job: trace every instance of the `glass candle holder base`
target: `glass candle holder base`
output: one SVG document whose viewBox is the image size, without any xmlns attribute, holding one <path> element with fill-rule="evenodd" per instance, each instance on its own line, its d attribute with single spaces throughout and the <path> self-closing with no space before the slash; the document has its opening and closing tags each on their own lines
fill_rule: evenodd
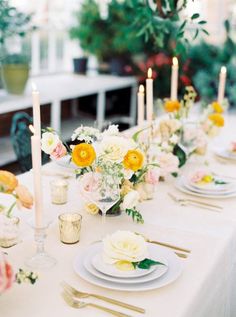
<svg viewBox="0 0 236 317">
<path fill-rule="evenodd" d="M 46 236 L 46 230 L 48 226 L 48 225 L 42 228 L 34 228 L 35 232 L 36 254 L 32 256 L 33 257 L 26 259 L 25 263 L 29 268 L 41 270 L 39 269 L 48 269 L 52 267 L 56 264 L 56 260 L 47 253 L 44 248 L 44 243 Z"/>
</svg>

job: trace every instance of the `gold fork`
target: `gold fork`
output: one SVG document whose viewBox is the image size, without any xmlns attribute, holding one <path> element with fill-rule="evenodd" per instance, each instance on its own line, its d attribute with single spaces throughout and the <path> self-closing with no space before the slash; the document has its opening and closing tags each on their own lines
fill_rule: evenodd
<svg viewBox="0 0 236 317">
<path fill-rule="evenodd" d="M 161 245 L 178 251 L 189 253 L 191 253 L 191 250 L 183 248 L 176 246 L 163 242 L 161 242 L 149 239 L 149 238 L 144 235 L 140 233 L 134 232 L 138 235 L 141 235 L 145 240 L 145 241 L 149 243 Z M 176 252 L 175 252 L 177 255 L 181 257 L 181 256 L 184 257 L 182 253 Z"/>
<path fill-rule="evenodd" d="M 142 313 L 145 313 L 145 310 L 142 308 L 125 303 L 117 300 L 100 295 L 78 291 L 78 290 L 71 286 L 67 283 L 63 281 L 61 284 L 64 290 L 66 291 L 75 297 L 80 298 L 94 297 L 95 298 L 108 302 L 112 304 L 120 306 L 128 309 Z"/>
<path fill-rule="evenodd" d="M 97 304 L 84 302 L 82 301 L 77 300 L 71 297 L 68 293 L 64 291 L 62 294 L 62 296 L 66 303 L 70 306 L 78 309 L 83 308 L 88 306 L 93 307 L 98 309 L 109 313 L 117 317 L 133 317 L 131 316 L 114 310 Z"/>
</svg>

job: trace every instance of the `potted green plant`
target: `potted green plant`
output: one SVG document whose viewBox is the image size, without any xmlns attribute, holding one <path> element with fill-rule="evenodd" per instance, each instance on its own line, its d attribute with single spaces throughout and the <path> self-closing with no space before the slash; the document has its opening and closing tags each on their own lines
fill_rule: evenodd
<svg viewBox="0 0 236 317">
<path fill-rule="evenodd" d="M 107 18 L 101 17 L 99 7 L 96 1 L 92 0 L 85 0 L 82 5 L 81 9 L 75 13 L 76 19 L 76 23 L 70 30 L 70 37 L 79 41 L 81 47 L 84 51 L 96 56 L 100 63 L 109 62 L 111 66 L 111 72 L 120 75 L 124 73 L 124 68 L 127 63 L 129 63 L 132 58 L 133 54 L 136 54 L 142 51 L 142 47 L 143 39 L 136 36 L 136 32 L 132 25 L 132 20 L 133 22 L 136 13 L 130 6 L 129 1 L 121 2 L 117 0 L 112 0 L 108 5 L 108 14 Z"/>
<path fill-rule="evenodd" d="M 75 12 L 75 22 L 74 26 L 70 28 L 69 32 L 71 39 L 79 41 L 81 47 L 83 51 L 96 56 L 101 64 L 109 59 L 110 55 L 111 38 L 107 31 L 107 27 L 108 25 L 106 20 L 102 20 L 100 16 L 99 5 L 93 0 L 85 0 L 82 5 L 80 10 Z"/>
<path fill-rule="evenodd" d="M 1 72 L 2 80 L 4 87 L 9 93 L 14 94 L 22 94 L 24 90 L 29 74 L 29 59 L 23 54 L 10 54 L 7 45 L 7 40 L 11 38 L 12 39 L 19 37 L 21 38 L 25 37 L 26 34 L 34 28 L 31 25 L 31 19 L 32 15 L 23 13 L 17 10 L 15 7 L 11 6 L 8 0 L 0 0 L 0 37 L 1 59 L 1 65 L 2 63 Z"/>
</svg>

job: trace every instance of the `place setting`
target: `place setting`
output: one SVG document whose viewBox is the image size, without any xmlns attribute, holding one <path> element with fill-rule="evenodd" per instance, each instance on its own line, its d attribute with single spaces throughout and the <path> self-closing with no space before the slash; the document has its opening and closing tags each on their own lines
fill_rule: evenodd
<svg viewBox="0 0 236 317">
<path fill-rule="evenodd" d="M 213 150 L 214 154 L 216 157 L 216 158 L 231 162 L 232 163 L 236 163 L 236 141 L 232 141 L 226 145 L 222 145 L 218 147 Z M 236 180 L 236 177 L 235 178 Z"/>
<path fill-rule="evenodd" d="M 131 291 L 133 292 L 146 291 L 159 288 L 174 282 L 181 274 L 183 269 L 181 262 L 175 253 L 169 249 L 155 244 L 147 243 L 142 236 L 130 231 L 117 231 L 112 234 L 105 237 L 102 242 L 97 242 L 84 249 L 79 250 L 75 258 L 73 266 L 75 272 L 83 279 L 92 284 L 105 288 L 121 291 Z"/>
<path fill-rule="evenodd" d="M 188 194 L 198 197 L 214 199 L 225 199 L 233 197 L 236 197 L 236 183 L 233 178 L 221 175 L 206 169 L 202 169 L 200 170 L 196 170 L 192 172 L 181 175 L 177 180 L 175 184 L 176 188 L 182 192 Z M 205 205 L 220 210 L 220 206 L 205 203 Z"/>
</svg>

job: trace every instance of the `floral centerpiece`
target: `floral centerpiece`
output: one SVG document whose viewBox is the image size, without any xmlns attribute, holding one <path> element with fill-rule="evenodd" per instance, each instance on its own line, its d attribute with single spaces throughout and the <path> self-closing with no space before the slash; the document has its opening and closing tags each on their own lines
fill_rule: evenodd
<svg viewBox="0 0 236 317">
<path fill-rule="evenodd" d="M 17 243 L 18 237 L 18 232 L 19 218 L 13 216 L 13 212 L 15 205 L 20 209 L 23 207 L 27 209 L 31 208 L 33 204 L 33 198 L 31 194 L 25 186 L 20 184 L 14 174 L 4 170 L 0 170 L 0 193 L 6 194 L 13 197 L 13 203 L 9 206 L 5 206 L 0 203 L 0 246 L 5 247 L 9 247 Z"/>
<path fill-rule="evenodd" d="M 57 133 L 50 128 L 45 131 L 42 136 L 42 150 L 53 158 L 58 159 L 66 155 L 68 155 L 77 168 L 75 170 L 77 176 L 80 180 L 80 184 L 84 187 L 83 190 L 88 191 L 94 186 L 94 182 L 96 178 L 103 174 L 114 175 L 118 178 L 120 189 L 120 199 L 109 211 L 112 215 L 122 210 L 138 222 L 143 223 L 142 215 L 137 211 L 137 205 L 141 197 L 138 190 L 138 184 L 145 182 L 152 184 L 157 182 L 159 177 L 156 177 L 156 169 L 157 165 L 148 163 L 144 153 L 138 143 L 131 138 L 127 138 L 120 133 L 117 125 L 111 125 L 102 133 L 98 130 L 94 128 L 86 127 L 81 126 L 74 131 L 71 138 L 71 145 L 69 146 L 61 141 Z M 86 207 L 87 211 L 93 214 L 98 214 L 99 208 L 92 202 L 87 202 Z"/>
</svg>

